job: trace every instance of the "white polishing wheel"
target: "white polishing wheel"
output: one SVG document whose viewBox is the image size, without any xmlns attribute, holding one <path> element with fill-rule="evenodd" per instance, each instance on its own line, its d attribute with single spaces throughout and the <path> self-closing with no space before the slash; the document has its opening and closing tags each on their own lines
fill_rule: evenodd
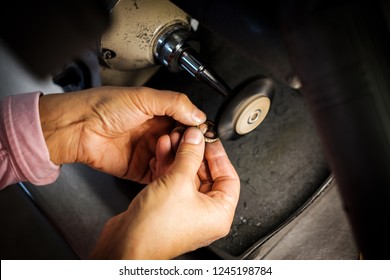
<svg viewBox="0 0 390 280">
<path fill-rule="evenodd" d="M 249 133 L 257 128 L 263 121 L 266 117 L 270 109 L 275 89 L 274 83 L 270 78 L 263 76 L 257 76 L 245 81 L 236 88 L 232 94 L 225 102 L 223 106 L 219 109 L 217 121 L 217 134 L 222 139 L 235 139 Z"/>
<path fill-rule="evenodd" d="M 261 96 L 256 96 L 244 104 L 240 106 L 242 110 L 238 117 L 235 127 L 236 132 L 241 135 L 247 134 L 256 128 L 264 119 L 268 113 L 271 103 L 270 98 L 266 96 L 260 95 Z"/>
</svg>

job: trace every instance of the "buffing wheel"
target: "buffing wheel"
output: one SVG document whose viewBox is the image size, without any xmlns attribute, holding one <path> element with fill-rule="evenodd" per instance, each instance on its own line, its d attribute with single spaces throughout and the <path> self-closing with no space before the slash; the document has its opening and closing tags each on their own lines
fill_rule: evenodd
<svg viewBox="0 0 390 280">
<path fill-rule="evenodd" d="M 266 117 L 269 111 L 274 93 L 275 87 L 273 82 L 270 78 L 263 76 L 256 76 L 245 81 L 238 86 L 226 100 L 219 110 L 217 118 L 217 131 L 219 138 L 229 140 L 236 139 L 254 130 Z"/>
</svg>

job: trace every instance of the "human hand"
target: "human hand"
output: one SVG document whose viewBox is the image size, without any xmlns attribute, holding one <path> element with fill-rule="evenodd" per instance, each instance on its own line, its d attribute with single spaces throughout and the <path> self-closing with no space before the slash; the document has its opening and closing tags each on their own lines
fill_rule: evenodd
<svg viewBox="0 0 390 280">
<path fill-rule="evenodd" d="M 238 201 L 240 186 L 239 178 L 220 141 L 205 146 L 202 133 L 196 128 L 188 128 L 184 134 L 173 159 L 174 149 L 178 141 L 177 134 L 171 134 L 171 137 L 163 136 L 159 142 L 155 169 L 159 177 L 140 192 L 131 203 L 126 211 L 110 219 L 105 226 L 92 255 L 93 259 L 171 259 L 185 253 L 207 245 L 229 233 Z"/>
<path fill-rule="evenodd" d="M 51 161 L 57 165 L 68 163 L 81 162 L 101 171 L 123 178 L 146 184 L 152 181 L 152 173 L 149 167 L 150 160 L 155 157 L 157 140 L 162 135 L 170 132 L 177 122 L 191 126 L 200 124 L 206 120 L 206 115 L 194 106 L 186 95 L 168 91 L 157 90 L 145 87 L 130 88 L 120 87 L 99 87 L 72 93 L 52 94 L 41 96 L 39 106 L 42 130 L 49 150 Z"/>
</svg>

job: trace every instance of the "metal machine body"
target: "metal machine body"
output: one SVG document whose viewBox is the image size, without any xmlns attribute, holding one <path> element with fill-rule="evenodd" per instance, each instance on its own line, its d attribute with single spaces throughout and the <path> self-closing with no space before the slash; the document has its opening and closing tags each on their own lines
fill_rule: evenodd
<svg viewBox="0 0 390 280">
<path fill-rule="evenodd" d="M 204 82 L 213 88 L 223 96 L 227 96 L 231 91 L 225 83 L 207 64 L 199 54 L 200 44 L 193 32 L 191 26 L 191 18 L 182 10 L 168 0 L 144 0 L 138 1 L 118 0 L 111 10 L 111 15 L 112 23 L 109 29 L 103 34 L 100 45 L 100 50 L 101 56 L 106 65 L 113 69 L 121 71 L 132 71 L 154 66 L 160 63 L 168 68 L 171 72 L 179 72 L 185 70 L 194 77 Z"/>
<path fill-rule="evenodd" d="M 227 99 L 225 107 L 220 109 L 219 118 L 215 121 L 217 126 L 216 131 L 222 138 L 231 139 L 247 134 L 256 128 L 265 118 L 271 105 L 271 101 L 274 91 L 274 86 L 271 79 L 264 76 L 258 81 L 251 79 L 246 79 L 245 84 L 233 89 L 215 72 L 200 54 L 200 42 L 196 37 L 191 26 L 191 17 L 169 0 L 141 0 L 136 2 L 128 0 L 118 0 L 111 10 L 111 17 L 112 23 L 109 29 L 103 34 L 100 44 L 99 52 L 106 66 L 112 70 L 123 71 L 129 75 L 130 71 L 141 70 L 161 64 L 174 73 L 185 71 L 195 78 L 208 86 Z M 261 84 L 269 84 L 266 90 Z M 247 85 L 250 80 L 255 85 Z M 233 116 L 229 113 L 234 110 Z"/>
</svg>

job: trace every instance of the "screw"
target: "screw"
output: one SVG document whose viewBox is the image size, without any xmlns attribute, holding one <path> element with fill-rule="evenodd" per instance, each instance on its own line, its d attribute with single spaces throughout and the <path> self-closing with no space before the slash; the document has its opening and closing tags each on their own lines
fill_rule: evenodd
<svg viewBox="0 0 390 280">
<path fill-rule="evenodd" d="M 109 49 L 102 49 L 102 57 L 107 60 L 111 59 L 115 57 L 116 57 L 116 53 L 113 51 Z"/>
</svg>

